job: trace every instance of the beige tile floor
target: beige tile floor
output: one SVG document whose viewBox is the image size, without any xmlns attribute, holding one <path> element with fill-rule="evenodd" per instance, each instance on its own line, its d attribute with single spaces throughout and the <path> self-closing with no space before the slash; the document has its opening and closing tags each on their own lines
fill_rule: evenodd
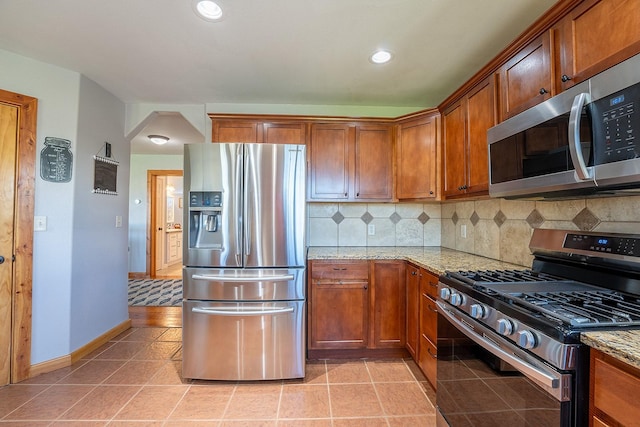
<svg viewBox="0 0 640 427">
<path fill-rule="evenodd" d="M 36 377 L 22 383 L 0 388 L 0 426 L 75 426 L 79 427 L 110 426 L 202 426 L 225 427 L 229 426 L 300 427 L 365 427 L 435 426 L 434 393 L 412 360 L 373 360 L 317 361 L 308 363 L 305 379 L 246 383 L 183 380 L 180 375 L 181 363 L 181 328 L 132 328 L 74 365 Z"/>
</svg>

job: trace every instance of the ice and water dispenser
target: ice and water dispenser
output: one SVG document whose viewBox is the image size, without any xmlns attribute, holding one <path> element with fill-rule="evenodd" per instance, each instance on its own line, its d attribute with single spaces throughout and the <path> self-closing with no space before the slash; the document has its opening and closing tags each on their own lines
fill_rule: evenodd
<svg viewBox="0 0 640 427">
<path fill-rule="evenodd" d="M 189 193 L 189 248 L 198 249 L 222 249 L 223 237 L 221 230 L 222 212 L 222 191 L 193 191 Z"/>
</svg>

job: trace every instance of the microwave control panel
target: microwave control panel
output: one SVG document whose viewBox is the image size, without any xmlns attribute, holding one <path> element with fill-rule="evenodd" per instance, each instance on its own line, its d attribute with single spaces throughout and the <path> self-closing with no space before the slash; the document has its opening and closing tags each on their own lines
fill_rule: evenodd
<svg viewBox="0 0 640 427">
<path fill-rule="evenodd" d="M 640 117 L 638 113 L 640 101 L 640 82 L 623 90 L 593 102 L 592 109 L 595 136 L 594 141 L 604 141 L 602 145 L 594 144 L 596 164 L 610 163 L 640 157 L 640 147 L 638 140 L 640 129 Z"/>
</svg>

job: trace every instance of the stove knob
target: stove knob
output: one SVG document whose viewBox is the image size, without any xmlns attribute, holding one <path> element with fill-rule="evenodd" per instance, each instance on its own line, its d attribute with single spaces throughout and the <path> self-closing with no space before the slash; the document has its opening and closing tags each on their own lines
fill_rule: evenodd
<svg viewBox="0 0 640 427">
<path fill-rule="evenodd" d="M 499 319 L 497 323 L 497 331 L 502 335 L 507 336 L 512 334 L 513 332 L 513 324 L 510 320 L 506 319 L 502 318 L 504 319 Z"/>
<path fill-rule="evenodd" d="M 532 349 L 536 347 L 537 341 L 535 335 L 529 331 L 525 330 L 518 333 L 518 345 L 526 349 Z"/>
<path fill-rule="evenodd" d="M 477 319 L 481 319 L 486 317 L 487 315 L 487 311 L 486 307 L 481 304 L 472 304 L 470 307 L 470 314 L 473 318 Z"/>
<path fill-rule="evenodd" d="M 462 306 L 460 305 L 464 304 L 464 296 L 460 294 L 453 292 L 455 293 L 451 293 L 450 298 L 449 297 L 450 303 L 454 306 Z"/>
<path fill-rule="evenodd" d="M 440 295 L 441 299 L 446 300 L 444 301 L 448 300 L 451 294 L 451 290 L 448 288 L 444 288 L 444 287 L 440 289 Z"/>
</svg>

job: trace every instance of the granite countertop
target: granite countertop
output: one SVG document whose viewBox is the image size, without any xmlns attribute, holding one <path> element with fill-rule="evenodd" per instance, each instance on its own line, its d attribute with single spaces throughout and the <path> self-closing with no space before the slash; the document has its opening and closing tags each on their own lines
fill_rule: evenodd
<svg viewBox="0 0 640 427">
<path fill-rule="evenodd" d="M 337 259 L 383 260 L 387 259 L 408 261 L 422 267 L 436 275 L 441 275 L 447 270 L 476 270 L 499 269 L 522 269 L 530 267 L 505 262 L 441 247 L 309 247 L 307 258 L 310 260 Z"/>
<path fill-rule="evenodd" d="M 610 332 L 602 331 L 596 331 L 581 333 L 580 337 L 583 343 L 604 353 L 614 357 L 636 368 L 640 369 L 640 330 L 627 330 L 625 331 L 614 331 Z"/>
</svg>

